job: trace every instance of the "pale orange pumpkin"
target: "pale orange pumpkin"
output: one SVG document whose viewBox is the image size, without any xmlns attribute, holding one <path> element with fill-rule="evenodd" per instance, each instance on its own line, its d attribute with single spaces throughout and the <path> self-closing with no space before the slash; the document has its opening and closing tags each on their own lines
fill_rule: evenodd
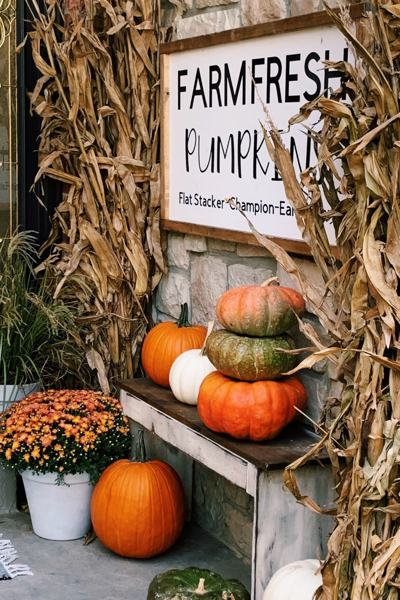
<svg viewBox="0 0 400 600">
<path fill-rule="evenodd" d="M 265 337 L 276 336 L 288 331 L 292 327 L 297 324 L 297 316 L 302 317 L 305 311 L 305 302 L 300 293 L 293 289 L 270 284 L 275 282 L 278 277 L 273 277 L 261 285 L 241 286 L 228 290 L 219 298 L 216 309 L 217 318 L 225 329 L 238 334 L 257 337 Z"/>
<path fill-rule="evenodd" d="M 184 491 L 180 478 L 174 469 L 163 461 L 153 460 L 146 462 L 143 438 L 143 431 L 139 431 L 136 444 L 136 462 L 124 459 L 115 462 L 104 471 L 94 489 L 91 504 L 92 521 L 95 532 L 102 543 L 116 553 L 126 557 L 139 558 L 148 558 L 164 552 L 174 544 L 182 531 L 185 519 L 185 500 Z"/>
<path fill-rule="evenodd" d="M 158 324 L 149 332 L 145 338 L 142 349 L 142 361 L 143 367 L 148 376 L 158 384 L 164 387 L 169 387 L 169 376 L 170 370 L 176 358 L 184 352 L 194 349 L 201 349 L 207 335 L 207 331 L 205 327 L 198 325 L 191 325 L 188 320 L 188 307 L 186 303 L 181 307 L 181 314 L 177 322 L 168 321 Z"/>
</svg>

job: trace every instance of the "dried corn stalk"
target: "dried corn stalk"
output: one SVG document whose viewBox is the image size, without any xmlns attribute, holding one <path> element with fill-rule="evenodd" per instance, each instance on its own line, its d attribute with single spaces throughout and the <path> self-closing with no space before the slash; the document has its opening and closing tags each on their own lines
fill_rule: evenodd
<svg viewBox="0 0 400 600">
<path fill-rule="evenodd" d="M 159 29 L 159 6 L 156 0 L 64 0 L 62 10 L 57 0 L 46 0 L 46 11 L 41 14 L 36 0 L 26 0 L 33 17 L 33 31 L 29 34 L 35 64 L 42 75 L 30 96 L 31 108 L 43 119 L 39 151 L 39 169 L 34 183 L 37 190 L 43 177 L 51 177 L 63 182 L 65 194 L 53 217 L 51 234 L 41 251 L 54 245 L 51 254 L 38 269 L 48 267 L 56 282 L 55 296 L 75 298 L 80 306 L 82 333 L 88 349 L 87 358 L 91 367 L 96 370 L 102 390 L 109 391 L 109 382 L 118 377 L 133 377 L 138 364 L 140 346 L 148 324 L 145 314 L 149 296 L 166 270 L 160 243 L 160 166 L 158 160 L 160 111 L 159 70 L 159 44 L 163 34 Z"/>
<path fill-rule="evenodd" d="M 267 114 L 266 142 L 283 178 L 287 196 L 295 209 L 299 226 L 325 281 L 325 295 L 313 287 L 291 258 L 279 247 L 252 228 L 257 238 L 289 273 L 332 338 L 332 346 L 326 349 L 310 325 L 301 324 L 301 329 L 319 350 L 303 361 L 293 372 L 312 365 L 326 356 L 336 364 L 343 389 L 340 397 L 327 399 L 320 425 L 326 433 L 321 441 L 304 457 L 287 468 L 284 481 L 298 501 L 316 512 L 324 512 L 311 498 L 302 496 L 296 482 L 294 471 L 324 446 L 330 454 L 338 497 L 335 527 L 328 542 L 328 555 L 323 566 L 323 586 L 316 595 L 325 600 L 397 600 L 400 586 L 400 455 L 400 209 L 399 205 L 400 129 L 399 95 L 400 83 L 400 4 L 381 4 L 374 0 L 374 11 L 355 28 L 344 9 L 339 15 L 326 8 L 336 26 L 342 31 L 354 52 L 355 66 L 344 62 L 327 65 L 343 72 L 343 80 L 339 89 L 304 106 L 291 123 L 299 123 L 317 110 L 321 117 L 320 125 L 309 131 L 318 151 L 319 163 L 301 174 L 301 182 L 297 180 L 289 154 Z M 331 248 L 325 230 L 325 222 L 333 217 L 338 254 Z M 333 157 L 342 162 L 343 174 L 337 172 Z M 331 209 L 326 212 L 321 199 L 324 195 Z"/>
</svg>

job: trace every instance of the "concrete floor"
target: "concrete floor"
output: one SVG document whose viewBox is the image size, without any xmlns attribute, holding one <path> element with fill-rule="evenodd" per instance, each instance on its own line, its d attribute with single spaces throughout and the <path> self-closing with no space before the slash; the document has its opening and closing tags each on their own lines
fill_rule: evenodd
<svg viewBox="0 0 400 600">
<path fill-rule="evenodd" d="M 67 542 L 58 542 L 41 539 L 33 533 L 29 516 L 23 513 L 0 516 L 0 533 L 3 533 L 3 539 L 10 539 L 18 553 L 17 563 L 28 564 L 34 573 L 34 577 L 17 577 L 12 580 L 0 581 L 0 600 L 146 600 L 149 583 L 155 575 L 173 568 L 184 568 L 188 566 L 197 566 L 211 569 L 227 578 L 238 578 L 250 590 L 250 567 L 246 565 L 221 543 L 196 526 L 188 525 L 176 545 L 163 555 L 147 560 L 126 559 L 115 554 L 104 547 L 97 539 L 88 546 L 83 546 L 83 540 Z"/>
</svg>

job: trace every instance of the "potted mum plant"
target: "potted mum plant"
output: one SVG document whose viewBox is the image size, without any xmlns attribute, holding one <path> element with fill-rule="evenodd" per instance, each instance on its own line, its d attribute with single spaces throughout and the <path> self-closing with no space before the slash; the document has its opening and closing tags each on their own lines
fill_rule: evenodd
<svg viewBox="0 0 400 600">
<path fill-rule="evenodd" d="M 0 412 L 12 403 L 31 393 L 40 389 L 40 381 L 45 381 L 46 385 L 53 386 L 61 376 L 65 378 L 70 373 L 79 371 L 85 363 L 83 351 L 75 334 L 75 314 L 71 307 L 59 300 L 54 300 L 48 289 L 46 274 L 42 279 L 38 280 L 33 269 L 34 262 L 38 255 L 34 245 L 35 237 L 31 232 L 20 232 L 0 242 Z"/>
<path fill-rule="evenodd" d="M 117 399 L 93 391 L 75 390 L 48 391 L 32 394 L 9 407 L 0 423 L 0 463 L 21 472 L 28 500 L 34 532 L 41 537 L 54 540 L 76 539 L 85 535 L 90 527 L 90 502 L 94 484 L 103 470 L 113 462 L 126 456 L 130 447 L 130 436 L 127 417 L 123 415 L 121 405 Z"/>
</svg>

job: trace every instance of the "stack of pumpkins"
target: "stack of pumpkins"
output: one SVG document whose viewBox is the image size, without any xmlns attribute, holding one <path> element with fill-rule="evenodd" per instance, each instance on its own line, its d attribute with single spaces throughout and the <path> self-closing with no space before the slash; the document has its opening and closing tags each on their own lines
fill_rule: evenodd
<svg viewBox="0 0 400 600">
<path fill-rule="evenodd" d="M 212 333 L 212 323 L 208 331 L 203 327 L 189 324 L 187 304 L 183 305 L 180 317 L 176 323 L 168 322 L 162 323 L 153 328 L 145 338 L 142 353 L 142 363 L 147 374 L 157 383 L 165 387 L 170 386 L 176 398 L 181 402 L 197 405 L 200 416 L 205 424 L 214 431 L 229 434 L 236 438 L 257 441 L 272 439 L 297 415 L 296 407 L 303 411 L 306 405 L 306 392 L 298 376 L 282 377 L 282 373 L 292 370 L 296 360 L 295 355 L 290 353 L 295 347 L 293 339 L 286 333 L 305 312 L 305 303 L 303 298 L 296 290 L 275 285 L 277 278 L 273 277 L 259 286 L 239 286 L 224 293 L 218 301 L 216 311 L 219 322 L 225 328 Z"/>
<path fill-rule="evenodd" d="M 305 300 L 296 290 L 273 285 L 278 278 L 272 278 L 260 286 L 239 286 L 224 293 L 218 301 L 216 313 L 220 324 L 225 328 L 211 334 L 206 343 L 206 354 L 217 370 L 206 377 L 200 387 L 198 398 L 198 411 L 204 423 L 213 431 L 227 433 L 236 438 L 261 441 L 273 439 L 297 414 L 296 408 L 304 410 L 307 400 L 306 392 L 298 376 L 281 376 L 295 366 L 296 358 L 292 352 L 295 348 L 295 342 L 286 332 L 297 323 L 297 318 L 305 313 Z"/>
</svg>

